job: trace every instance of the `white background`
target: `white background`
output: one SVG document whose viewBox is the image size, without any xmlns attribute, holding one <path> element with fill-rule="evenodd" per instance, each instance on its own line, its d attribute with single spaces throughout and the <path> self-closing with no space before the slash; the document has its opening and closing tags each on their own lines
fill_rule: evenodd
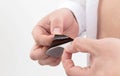
<svg viewBox="0 0 120 76">
<path fill-rule="evenodd" d="M 32 37 L 31 32 L 36 23 L 44 16 L 54 10 L 59 4 L 63 2 L 63 0 L 0 0 L 0 76 L 66 76 L 63 68 L 61 64 L 56 67 L 44 66 L 40 66 L 38 63 L 33 61 L 29 58 L 29 54 L 31 49 L 34 42 Z M 81 54 L 79 60 L 78 56 L 79 57 L 78 55 L 75 55 L 73 59 L 77 63 L 79 62 L 82 66 L 86 65 L 86 59 L 85 55 Z"/>
</svg>

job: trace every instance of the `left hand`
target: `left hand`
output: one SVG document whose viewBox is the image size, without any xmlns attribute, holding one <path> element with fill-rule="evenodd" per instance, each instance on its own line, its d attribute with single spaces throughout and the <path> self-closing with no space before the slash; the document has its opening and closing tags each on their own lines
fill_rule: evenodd
<svg viewBox="0 0 120 76">
<path fill-rule="evenodd" d="M 99 39 L 99 40 L 80 38 L 76 38 L 73 42 L 71 46 L 71 48 L 67 48 L 64 53 L 62 58 L 62 62 L 67 75 L 68 76 L 120 76 L 120 41 L 119 39 L 111 38 Z M 90 66 L 85 68 L 81 68 L 80 66 L 75 66 L 74 63 L 71 58 L 72 57 L 72 53 L 76 53 L 78 52 L 82 52 L 89 53 L 90 55 Z"/>
<path fill-rule="evenodd" d="M 34 28 L 32 33 L 33 35 L 33 37 L 36 43 L 33 47 L 33 48 L 30 54 L 31 59 L 38 61 L 39 64 L 42 65 L 46 65 L 55 66 L 59 64 L 61 60 L 61 56 L 60 58 L 56 58 L 48 56 L 45 54 L 49 47 L 52 42 L 53 38 L 55 34 L 59 34 L 66 35 L 72 38 L 74 38 L 78 36 L 79 31 L 78 24 L 74 16 L 70 10 L 65 8 L 60 8 L 62 9 L 58 9 L 52 12 L 40 20 L 40 22 L 38 22 L 38 23 Z"/>
</svg>

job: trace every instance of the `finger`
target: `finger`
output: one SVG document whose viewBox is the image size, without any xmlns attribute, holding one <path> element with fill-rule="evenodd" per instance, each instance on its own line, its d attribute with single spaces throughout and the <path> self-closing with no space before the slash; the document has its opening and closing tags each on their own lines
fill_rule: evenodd
<svg viewBox="0 0 120 76">
<path fill-rule="evenodd" d="M 83 68 L 76 66 L 75 66 L 73 61 L 71 60 L 72 54 L 67 52 L 64 52 L 62 58 L 62 63 L 65 70 L 68 76 L 90 76 L 90 68 L 89 67 Z"/>
<path fill-rule="evenodd" d="M 47 49 L 47 47 L 42 47 L 38 45 L 35 45 L 32 50 L 30 54 L 30 56 L 32 60 L 45 59 L 48 57 L 45 53 Z"/>
<path fill-rule="evenodd" d="M 60 62 L 60 58 L 58 58 L 48 57 L 48 58 L 43 60 L 39 60 L 38 63 L 41 65 L 46 65 L 55 66 L 59 64 Z"/>
<path fill-rule="evenodd" d="M 62 56 L 62 60 L 63 66 L 65 69 L 66 70 L 75 66 L 73 61 L 71 60 L 72 56 L 72 54 L 65 51 L 64 51 Z M 69 65 L 68 66 L 68 64 L 69 64 Z"/>
<path fill-rule="evenodd" d="M 70 46 L 66 48 L 68 52 L 73 53 L 79 52 L 83 52 L 88 53 L 95 54 L 96 51 L 94 50 L 96 49 L 98 44 L 97 40 L 93 39 L 83 38 L 78 38 L 74 39 L 74 40 Z"/>
<path fill-rule="evenodd" d="M 45 46 L 49 46 L 52 41 L 52 40 L 54 36 L 49 34 L 48 32 L 47 34 L 47 30 L 42 26 L 41 25 L 37 26 L 33 29 L 32 34 L 34 39 L 37 44 Z"/>
<path fill-rule="evenodd" d="M 53 38 L 55 36 L 51 35 L 40 35 L 36 40 L 38 41 L 36 41 L 39 45 L 46 46 L 50 46 L 51 42 L 52 44 Z"/>
<path fill-rule="evenodd" d="M 62 34 L 63 32 L 63 21 L 59 18 L 54 18 L 56 17 L 52 18 L 51 19 L 51 25 L 50 23 L 51 27 L 50 26 L 51 29 L 51 33 L 54 34 Z"/>
<path fill-rule="evenodd" d="M 56 66 L 60 64 L 61 60 L 60 58 L 56 60 L 56 61 L 51 63 L 51 64 L 48 65 L 52 66 Z"/>
</svg>

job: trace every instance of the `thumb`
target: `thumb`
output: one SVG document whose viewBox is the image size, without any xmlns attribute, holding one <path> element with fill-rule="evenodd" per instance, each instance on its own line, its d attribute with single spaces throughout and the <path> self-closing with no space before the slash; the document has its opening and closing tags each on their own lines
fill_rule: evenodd
<svg viewBox="0 0 120 76">
<path fill-rule="evenodd" d="M 78 38 L 74 39 L 74 40 L 71 45 L 70 47 L 65 48 L 62 58 L 62 60 L 63 66 L 68 76 L 93 76 L 91 75 L 92 73 L 92 69 L 89 67 L 83 68 L 79 66 L 75 66 L 73 61 L 72 60 L 72 53 L 81 52 L 90 53 L 92 57 L 93 54 L 95 54 L 95 50 L 97 47 L 98 43 L 96 39 L 81 38 Z"/>
<path fill-rule="evenodd" d="M 51 34 L 55 35 L 53 34 L 63 34 L 63 24 L 62 20 L 58 19 L 54 18 L 56 19 L 52 19 L 51 22 L 50 26 L 51 25 L 50 29 L 51 33 Z"/>
<path fill-rule="evenodd" d="M 97 48 L 98 43 L 96 39 L 83 38 L 79 38 L 79 37 L 75 39 L 74 40 L 71 45 L 66 48 L 67 50 L 66 51 L 70 53 L 83 52 L 93 54 L 95 54 L 96 51 L 95 51 Z"/>
<path fill-rule="evenodd" d="M 92 76 L 90 75 L 91 71 L 90 73 L 90 68 L 89 67 L 83 68 L 79 66 L 75 66 L 73 61 L 72 60 L 72 54 L 65 51 L 63 54 L 62 59 L 62 63 L 64 68 L 67 75 L 68 76 Z"/>
</svg>

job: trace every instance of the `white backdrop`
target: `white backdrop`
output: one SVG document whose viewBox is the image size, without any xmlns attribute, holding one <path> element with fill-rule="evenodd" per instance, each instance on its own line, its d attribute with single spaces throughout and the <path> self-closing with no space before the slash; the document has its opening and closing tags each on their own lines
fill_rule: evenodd
<svg viewBox="0 0 120 76">
<path fill-rule="evenodd" d="M 54 10 L 56 6 L 57 6 L 64 1 L 62 0 L 0 0 L 0 76 L 66 76 L 63 68 L 61 63 L 58 67 L 42 66 L 38 65 L 38 63 L 33 61 L 29 58 L 29 54 L 32 46 L 34 42 L 31 34 L 32 29 L 39 20 L 44 16 Z M 75 55 L 74 58 L 73 58 L 76 63 L 83 66 L 86 65 L 86 58 L 84 54 L 79 54 L 81 55 Z M 79 56 L 80 58 L 80 59 L 78 58 Z"/>
</svg>

